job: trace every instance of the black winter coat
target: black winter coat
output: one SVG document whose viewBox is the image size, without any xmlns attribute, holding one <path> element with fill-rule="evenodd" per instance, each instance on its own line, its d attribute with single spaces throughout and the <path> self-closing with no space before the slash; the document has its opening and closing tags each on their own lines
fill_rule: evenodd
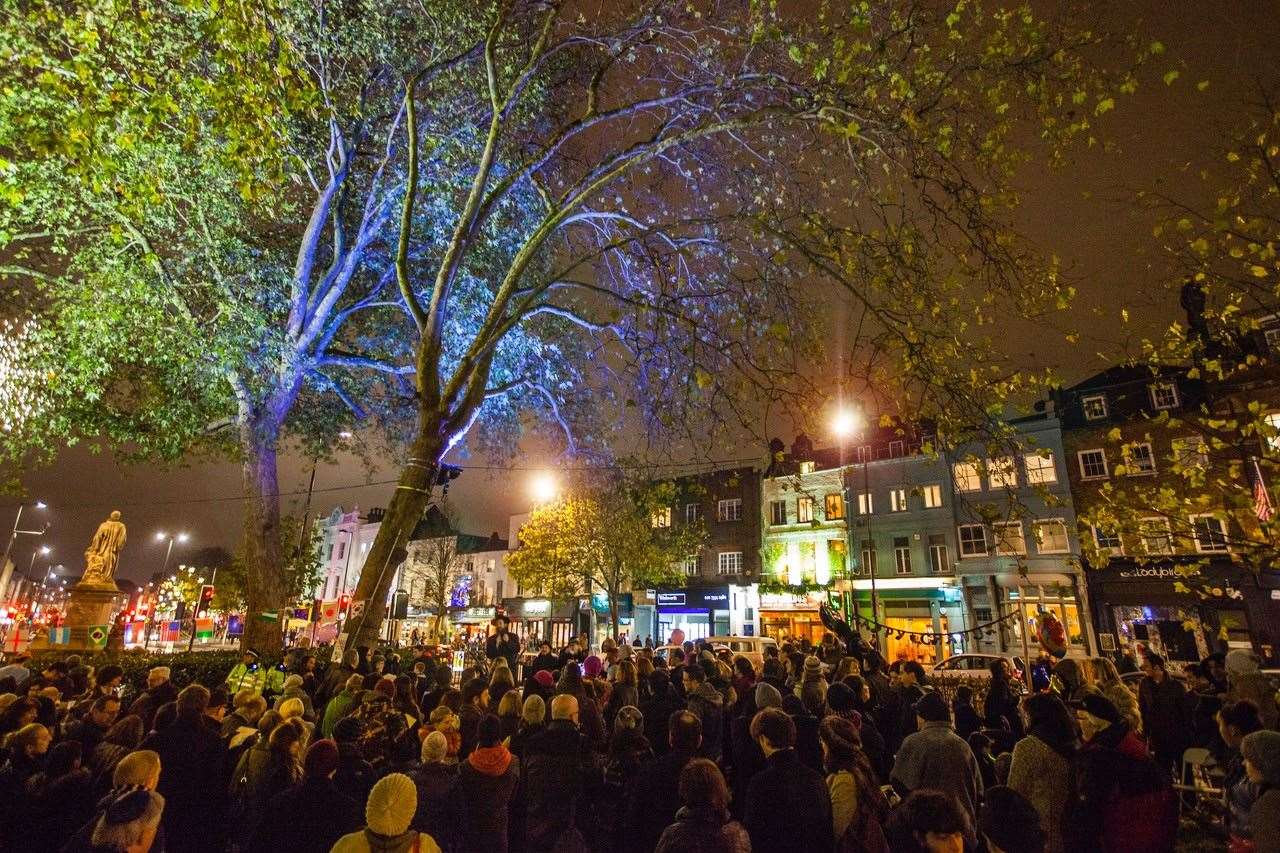
<svg viewBox="0 0 1280 853">
<path fill-rule="evenodd" d="M 457 773 L 463 801 L 462 824 L 463 849 L 496 853 L 507 853 L 510 804 L 519 779 L 520 762 L 513 757 L 502 775 L 494 775 L 480 771 L 471 762 L 464 762 Z"/>
<path fill-rule="evenodd" d="M 532 850 L 550 849 L 560 835 L 589 810 L 589 800 L 600 788 L 600 772 L 590 742 L 571 721 L 553 720 L 546 729 L 525 743 L 523 756 L 527 798 L 526 803 L 527 836 Z"/>
<path fill-rule="evenodd" d="M 755 775 L 749 784 L 745 806 L 744 823 L 750 836 L 752 849 L 772 853 L 831 853 L 834 846 L 831 801 L 824 777 L 816 771 L 804 765 L 794 749 L 780 750 L 767 758 L 767 767 Z"/>
<path fill-rule="evenodd" d="M 140 748 L 154 750 L 160 755 L 161 773 L 157 791 L 166 799 L 162 820 L 168 842 L 168 853 L 219 851 L 223 850 L 223 838 L 220 829 L 224 823 L 226 769 L 224 765 L 225 751 L 221 739 L 198 717 L 180 717 L 162 731 L 152 732 L 143 742 Z"/>
<path fill-rule="evenodd" d="M 684 707 L 669 684 L 661 693 L 653 693 L 647 698 L 642 698 L 640 708 L 644 718 L 645 735 L 657 755 L 665 755 L 669 749 L 669 719 L 671 714 Z"/>
<path fill-rule="evenodd" d="M 413 776 L 418 795 L 417 808 L 411 827 L 432 837 L 444 853 L 452 853 L 460 849 L 461 830 L 460 819 L 465 806 L 462 797 L 457 766 L 434 762 L 423 765 Z"/>
<path fill-rule="evenodd" d="M 629 791 L 624 829 L 627 853 L 652 853 L 665 827 L 674 821 L 681 804 L 678 789 L 679 776 L 685 765 L 695 757 L 694 753 L 683 750 L 673 750 L 644 766 L 637 775 Z"/>
<path fill-rule="evenodd" d="M 269 799 L 263 816 L 245 853 L 273 853 L 284 850 L 300 853 L 327 853 L 341 836 L 358 830 L 364 823 L 363 810 L 353 799 L 337 789 L 332 780 L 309 778 Z"/>
</svg>

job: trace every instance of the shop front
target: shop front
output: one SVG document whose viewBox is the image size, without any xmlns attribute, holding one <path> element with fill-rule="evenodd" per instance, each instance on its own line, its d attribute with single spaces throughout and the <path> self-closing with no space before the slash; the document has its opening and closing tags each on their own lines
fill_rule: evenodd
<svg viewBox="0 0 1280 853">
<path fill-rule="evenodd" d="M 449 621 L 455 635 L 460 635 L 467 640 L 477 636 L 483 638 L 488 634 L 490 625 L 496 614 L 496 608 L 492 606 L 477 606 L 461 608 L 449 608 Z"/>
<path fill-rule="evenodd" d="M 762 635 L 774 638 L 779 643 L 809 641 L 817 645 L 826 631 L 820 619 L 819 606 L 827 600 L 826 591 L 811 591 L 804 594 L 760 592 L 760 619 Z"/>
<path fill-rule="evenodd" d="M 876 621 L 886 629 L 882 637 L 882 648 L 887 661 L 912 660 L 928 665 L 965 651 L 964 637 L 956 634 L 969 628 L 960 587 L 927 578 L 911 579 L 887 579 L 877 582 L 876 595 L 879 611 Z M 872 613 L 870 580 L 859 580 L 854 583 L 854 594 L 858 612 L 868 616 Z"/>
<path fill-rule="evenodd" d="M 1030 572 L 1025 575 L 1015 573 L 975 574 L 963 577 L 963 590 L 971 623 L 977 627 L 1010 615 L 1009 621 L 970 635 L 967 650 L 973 652 L 1004 653 L 1035 657 L 1041 650 L 1040 635 L 1046 613 L 1050 614 L 1063 627 L 1067 653 L 1079 656 L 1093 655 L 1098 647 L 1090 629 L 1088 603 L 1083 597 L 1083 583 L 1073 574 L 1053 572 Z"/>
<path fill-rule="evenodd" d="M 558 650 L 567 644 L 570 637 L 574 635 L 578 602 L 574 599 L 554 601 L 546 598 L 503 598 L 504 610 L 510 621 L 511 630 L 519 637 L 524 648 L 535 646 L 540 641 L 545 640 L 551 643 L 553 650 Z"/>
<path fill-rule="evenodd" d="M 1248 598 L 1258 585 L 1251 575 L 1226 561 L 1201 567 L 1187 565 L 1115 563 L 1089 572 L 1089 588 L 1103 652 L 1131 655 L 1138 662 L 1144 650 L 1154 651 L 1177 665 L 1199 661 L 1209 654 L 1237 648 L 1252 649 Z"/>
<path fill-rule="evenodd" d="M 657 626 L 654 641 L 658 646 L 669 642 L 674 630 L 682 631 L 687 642 L 711 636 L 729 634 L 731 629 L 730 609 L 731 605 L 729 586 L 711 586 L 713 587 L 657 588 L 654 596 Z"/>
<path fill-rule="evenodd" d="M 598 649 L 606 638 L 621 637 L 629 643 L 634 634 L 634 609 L 632 593 L 623 593 L 619 596 L 618 607 L 618 624 L 616 631 L 611 625 L 611 613 L 608 596 L 603 592 L 595 592 L 590 599 L 590 610 L 593 617 L 595 634 L 592 638 L 592 647 Z"/>
</svg>

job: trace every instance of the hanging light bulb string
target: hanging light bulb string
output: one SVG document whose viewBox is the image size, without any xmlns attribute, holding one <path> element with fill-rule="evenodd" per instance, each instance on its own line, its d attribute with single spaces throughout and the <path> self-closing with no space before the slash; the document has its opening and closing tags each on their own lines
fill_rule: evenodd
<svg viewBox="0 0 1280 853">
<path fill-rule="evenodd" d="M 1018 615 L 1016 611 L 965 630 L 936 632 L 932 631 L 908 631 L 886 625 L 868 617 L 858 615 L 854 617 L 859 623 L 877 633 L 881 631 L 895 634 L 897 639 L 908 637 L 914 640 L 918 637 L 922 643 L 935 644 L 943 638 L 952 638 L 953 642 L 958 641 L 960 637 L 988 632 L 990 628 L 1015 619 Z"/>
</svg>

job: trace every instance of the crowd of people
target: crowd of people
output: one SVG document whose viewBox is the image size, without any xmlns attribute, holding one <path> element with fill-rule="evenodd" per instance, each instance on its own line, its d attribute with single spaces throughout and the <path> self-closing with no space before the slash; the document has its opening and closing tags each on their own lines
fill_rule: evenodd
<svg viewBox="0 0 1280 853">
<path fill-rule="evenodd" d="M 22 656 L 0 670 L 0 842 L 6 849 L 40 851 L 306 851 L 602 853 L 852 853 L 1104 851 L 1172 851 L 1178 828 L 1178 751 L 1205 741 L 1225 771 L 1225 818 L 1234 850 L 1280 851 L 1280 732 L 1275 731 L 1276 696 L 1243 650 L 1197 665 L 1184 686 L 1153 653 L 1136 696 L 1107 659 L 1059 661 L 1047 689 L 1026 691 L 1004 658 L 993 662 L 987 691 L 934 689 L 920 663 L 847 656 L 835 641 L 767 647 L 762 664 L 691 641 L 663 656 L 649 648 L 606 641 L 598 656 L 578 639 L 557 651 L 544 642 L 516 675 L 518 646 L 499 624 L 485 663 L 458 673 L 425 646 L 405 655 L 361 649 L 324 668 L 307 652 L 292 654 L 274 690 L 251 650 L 220 686 L 174 685 L 163 665 L 150 670 L 145 691 L 122 704 L 120 666 L 90 667 L 74 656 L 33 671 Z"/>
</svg>

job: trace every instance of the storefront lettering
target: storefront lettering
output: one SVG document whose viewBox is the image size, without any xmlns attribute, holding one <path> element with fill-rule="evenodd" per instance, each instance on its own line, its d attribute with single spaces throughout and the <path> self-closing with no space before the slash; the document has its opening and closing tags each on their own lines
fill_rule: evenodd
<svg viewBox="0 0 1280 853">
<path fill-rule="evenodd" d="M 1122 570 L 1118 573 L 1121 578 L 1176 578 L 1197 575 L 1198 571 L 1181 571 L 1175 567 L 1163 566 L 1145 566 Z"/>
<path fill-rule="evenodd" d="M 656 597 L 657 606 L 683 606 L 686 602 L 686 594 L 682 592 L 658 593 Z"/>
</svg>

